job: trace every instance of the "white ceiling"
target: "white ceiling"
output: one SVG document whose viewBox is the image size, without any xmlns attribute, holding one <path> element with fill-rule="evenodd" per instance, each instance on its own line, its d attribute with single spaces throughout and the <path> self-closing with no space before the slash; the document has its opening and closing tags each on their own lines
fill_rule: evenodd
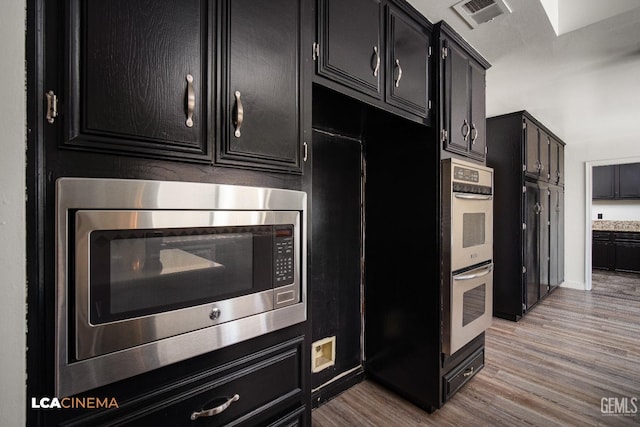
<svg viewBox="0 0 640 427">
<path fill-rule="evenodd" d="M 567 143 L 574 146 L 630 138 L 640 141 L 640 0 L 542 0 L 546 3 L 557 3 L 558 36 L 540 0 L 505 0 L 513 12 L 473 29 L 450 7 L 460 0 L 408 0 L 410 4 L 434 23 L 443 19 L 484 56 L 492 65 L 487 74 L 487 116 L 492 116 L 526 109 Z"/>
</svg>

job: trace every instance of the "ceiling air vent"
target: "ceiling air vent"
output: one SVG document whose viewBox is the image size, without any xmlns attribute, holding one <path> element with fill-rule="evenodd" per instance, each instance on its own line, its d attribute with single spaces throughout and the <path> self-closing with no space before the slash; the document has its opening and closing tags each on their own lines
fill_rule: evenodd
<svg viewBox="0 0 640 427">
<path fill-rule="evenodd" d="M 480 24 L 488 22 L 501 15 L 511 13 L 510 7 L 502 0 L 464 0 L 452 6 L 460 15 L 472 28 L 476 28 Z"/>
</svg>

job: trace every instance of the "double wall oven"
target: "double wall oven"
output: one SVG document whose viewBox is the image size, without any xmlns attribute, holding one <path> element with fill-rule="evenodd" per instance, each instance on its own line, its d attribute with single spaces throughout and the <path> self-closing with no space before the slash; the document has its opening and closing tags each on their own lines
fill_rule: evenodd
<svg viewBox="0 0 640 427">
<path fill-rule="evenodd" d="M 56 396 L 68 396 L 270 332 L 306 320 L 306 193 L 297 191 L 268 188 L 181 182 L 99 179 L 61 178 L 57 183 L 56 384 Z"/>
<path fill-rule="evenodd" d="M 486 330 L 491 324 L 493 307 L 493 169 L 473 163 L 456 159 L 445 159 L 442 165 L 442 192 L 443 208 L 442 225 L 443 247 L 443 290 L 442 294 L 443 308 L 443 352 L 449 355 L 453 354 Z"/>
</svg>

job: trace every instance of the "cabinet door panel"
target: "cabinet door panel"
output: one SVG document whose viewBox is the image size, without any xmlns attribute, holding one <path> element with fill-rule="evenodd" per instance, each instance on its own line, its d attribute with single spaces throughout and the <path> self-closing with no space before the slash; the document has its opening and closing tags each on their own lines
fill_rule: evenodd
<svg viewBox="0 0 640 427">
<path fill-rule="evenodd" d="M 257 2 L 249 0 L 229 0 L 228 5 L 227 79 L 226 107 L 224 117 L 225 129 L 224 144 L 220 153 L 220 164 L 230 160 L 295 168 L 299 168 L 300 124 L 299 104 L 300 90 L 300 0 L 273 0 L 266 2 Z"/>
<path fill-rule="evenodd" d="M 445 63 L 445 90 L 444 103 L 445 121 L 444 128 L 448 130 L 448 135 L 446 149 L 450 149 L 457 152 L 466 153 L 469 143 L 471 125 L 468 120 L 469 114 L 469 82 L 468 77 L 469 57 L 465 52 L 452 43 L 447 43 L 448 54 Z"/>
<path fill-rule="evenodd" d="M 480 158 L 485 159 L 486 135 L 486 104 L 485 106 L 486 93 L 485 78 L 486 72 L 483 68 L 472 61 L 470 64 L 471 91 L 471 128 L 470 143 L 471 141 L 470 152 Z"/>
<path fill-rule="evenodd" d="M 640 272 L 640 242 L 621 242 L 617 241 L 615 245 L 615 271 L 634 272 Z"/>
<path fill-rule="evenodd" d="M 540 171 L 539 179 L 545 181 L 549 181 L 551 173 L 550 156 L 550 144 L 551 144 L 549 135 L 541 129 L 539 131 L 539 149 Z"/>
<path fill-rule="evenodd" d="M 80 2 L 75 0 L 70 3 L 69 11 L 72 27 L 69 63 L 68 139 L 62 144 L 79 148 L 123 151 L 155 155 L 173 155 L 177 152 L 189 156 L 201 157 L 210 154 L 206 140 L 208 91 L 206 66 L 207 60 L 207 2 L 193 0 L 187 1 L 165 0 L 154 2 L 133 2 L 122 0 L 113 0 L 98 2 Z M 185 100 L 188 93 L 188 74 L 192 77 L 193 94 L 196 100 L 192 115 L 192 126 L 187 125 L 188 112 Z"/>
<path fill-rule="evenodd" d="M 536 180 L 539 176 L 540 169 L 539 150 L 539 131 L 537 126 L 527 119 L 524 119 L 525 128 L 524 131 L 525 135 L 524 136 L 525 150 L 524 148 L 525 160 L 526 174 Z"/>
<path fill-rule="evenodd" d="M 615 196 L 615 180 L 614 165 L 608 165 L 606 166 L 599 166 L 593 167 L 592 180 L 592 198 L 597 199 L 613 199 Z"/>
<path fill-rule="evenodd" d="M 400 12 L 390 7 L 388 21 L 388 43 L 389 49 L 387 79 L 387 102 L 398 107 L 423 117 L 427 117 L 428 85 L 428 56 L 429 38 L 417 24 L 413 23 L 410 19 Z"/>
<path fill-rule="evenodd" d="M 550 244 L 551 195 L 549 189 L 546 185 L 540 185 L 540 201 L 541 207 L 539 215 L 539 233 L 539 278 L 540 298 L 548 293 L 550 286 L 550 253 L 551 249 Z"/>
<path fill-rule="evenodd" d="M 632 163 L 630 164 L 621 164 L 618 166 L 619 170 L 619 198 L 640 198 L 640 163 Z"/>
<path fill-rule="evenodd" d="M 318 63 L 318 74 L 327 77 L 352 88 L 380 99 L 382 95 L 380 85 L 384 64 L 384 57 L 381 36 L 381 4 L 379 0 L 320 0 L 319 5 L 319 22 L 318 26 L 321 52 Z"/>
<path fill-rule="evenodd" d="M 540 268 L 539 257 L 539 211 L 540 207 L 539 190 L 536 184 L 527 182 L 525 187 L 527 192 L 524 195 L 524 218 L 526 226 L 524 233 L 524 251 L 525 267 L 526 307 L 528 311 L 539 299 Z"/>
</svg>

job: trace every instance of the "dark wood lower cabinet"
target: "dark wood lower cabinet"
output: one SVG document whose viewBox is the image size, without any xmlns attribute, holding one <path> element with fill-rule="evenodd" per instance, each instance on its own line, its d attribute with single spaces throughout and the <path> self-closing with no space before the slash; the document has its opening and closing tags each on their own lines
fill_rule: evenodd
<svg viewBox="0 0 640 427">
<path fill-rule="evenodd" d="M 592 268 L 601 269 L 612 271 L 640 273 L 640 233 L 632 232 L 592 231 Z"/>
<path fill-rule="evenodd" d="M 94 410 L 55 424 L 69 427 L 92 426 L 137 426 L 146 425 L 183 426 L 195 422 L 199 425 L 214 426 L 253 426 L 257 425 L 274 426 L 309 425 L 310 410 L 305 395 L 306 348 L 304 337 L 297 337 L 205 370 L 199 371 L 178 381 L 168 383 L 152 392 L 129 398 L 120 398 L 118 407 L 100 411 Z"/>
</svg>

